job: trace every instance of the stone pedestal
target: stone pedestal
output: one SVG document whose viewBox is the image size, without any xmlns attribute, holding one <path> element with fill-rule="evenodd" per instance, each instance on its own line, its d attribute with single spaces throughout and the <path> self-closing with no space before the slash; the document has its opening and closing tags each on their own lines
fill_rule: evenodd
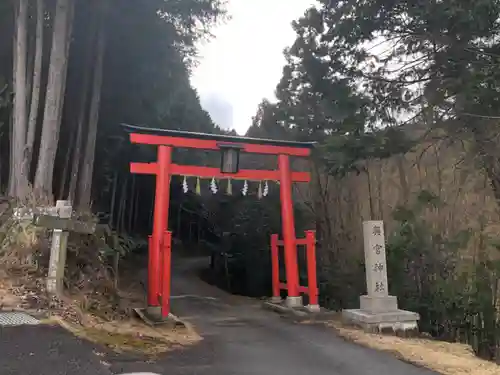
<svg viewBox="0 0 500 375">
<path fill-rule="evenodd" d="M 342 317 L 345 322 L 358 326 L 368 332 L 375 333 L 394 333 L 398 335 L 411 336 L 418 332 L 418 326 L 419 314 L 413 312 L 402 310 L 398 310 L 393 312 L 377 313 L 372 313 L 364 311 L 360 309 L 352 309 L 350 310 L 343 310 Z"/>
<path fill-rule="evenodd" d="M 417 321 L 419 320 L 419 314 L 398 309 L 397 297 L 388 294 L 384 230 L 382 221 L 368 221 L 363 223 L 364 246 L 367 287 L 367 295 L 360 296 L 360 309 L 344 310 L 342 314 L 344 320 L 350 323 L 360 326 L 364 329 L 371 332 L 385 332 L 389 331 L 398 332 L 411 332 L 418 331 Z"/>
</svg>

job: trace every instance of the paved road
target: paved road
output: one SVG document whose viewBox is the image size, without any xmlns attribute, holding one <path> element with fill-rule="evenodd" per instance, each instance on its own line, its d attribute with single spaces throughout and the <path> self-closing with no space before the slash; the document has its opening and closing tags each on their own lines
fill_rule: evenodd
<svg viewBox="0 0 500 375">
<path fill-rule="evenodd" d="M 38 326 L 31 326 L 0 328 L 0 375 L 110 375 L 108 368 L 102 364 L 98 353 L 91 344 L 76 338 L 61 328 L 42 325 Z"/>
<path fill-rule="evenodd" d="M 273 313 L 262 310 L 260 303 L 249 299 L 231 296 L 205 284 L 195 278 L 187 276 L 186 270 L 190 268 L 188 264 L 185 269 L 176 268 L 173 283 L 173 313 L 194 323 L 204 337 L 202 343 L 193 348 L 185 349 L 153 364 L 116 361 L 111 368 L 113 372 L 128 371 L 149 371 L 167 375 L 189 375 L 193 374 L 216 375 L 305 375 L 430 375 L 435 373 L 401 362 L 388 354 L 378 352 L 349 343 L 336 336 L 333 331 L 317 326 L 309 326 L 291 323 Z"/>
<path fill-rule="evenodd" d="M 308 326 L 291 323 L 270 312 L 262 310 L 258 301 L 231 296 L 202 282 L 189 274 L 192 264 L 180 262 L 185 268 L 177 267 L 173 281 L 173 313 L 195 324 L 204 338 L 201 343 L 193 347 L 170 353 L 164 358 L 152 363 L 135 358 L 119 356 L 100 357 L 94 346 L 75 338 L 60 328 L 36 326 L 0 329 L 0 375 L 108 375 L 126 372 L 151 372 L 163 375 L 271 375 L 418 375 L 432 375 L 433 373 L 399 361 L 388 354 L 378 352 L 349 343 L 338 337 L 331 330 L 317 326 Z M 111 366 L 103 365 L 102 360 L 109 362 Z"/>
</svg>

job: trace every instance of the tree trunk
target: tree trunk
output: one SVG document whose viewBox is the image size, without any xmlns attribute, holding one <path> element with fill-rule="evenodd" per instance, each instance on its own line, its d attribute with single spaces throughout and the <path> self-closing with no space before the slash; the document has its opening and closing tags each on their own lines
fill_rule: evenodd
<svg viewBox="0 0 500 375">
<path fill-rule="evenodd" d="M 59 199 L 63 199 L 64 195 L 64 191 L 66 186 L 66 177 L 68 173 L 69 161 L 72 155 L 73 144 L 75 143 L 76 138 L 70 133 L 69 140 L 69 144 L 66 151 L 66 157 L 64 162 L 64 166 L 61 174 L 60 181 Z M 65 98 L 66 92 L 67 70 L 67 65 L 69 62 L 69 54 L 71 43 L 71 38 L 72 32 L 73 22 L 67 24 L 67 33 L 68 37 L 66 41 L 65 48 L 66 69 L 63 75 L 63 81 L 62 85 L 63 89 L 63 98 Z M 63 121 L 64 117 L 63 113 L 64 105 L 59 106 L 59 112 L 58 117 L 60 118 L 61 126 Z M 73 4 L 70 9 L 70 14 L 69 19 L 73 20 L 76 4 Z"/>
<path fill-rule="evenodd" d="M 132 227 L 134 214 L 135 212 L 134 207 L 135 209 L 135 202 L 134 200 L 136 196 L 135 192 L 136 190 L 136 177 L 134 174 L 132 177 L 131 191 L 130 196 L 131 197 L 129 205 L 130 206 L 128 220 L 128 224 L 127 229 L 128 233 L 132 233 Z"/>
<path fill-rule="evenodd" d="M 53 177 L 55 158 L 58 145 L 62 111 L 64 103 L 64 95 L 68 61 L 68 46 L 71 30 L 74 2 L 73 0 L 57 0 L 53 34 L 52 46 L 47 88 L 39 156 L 35 179 L 35 188 L 38 193 L 51 197 L 53 188 Z"/>
<path fill-rule="evenodd" d="M 372 192 L 371 173 L 370 174 L 371 165 L 369 160 L 366 160 L 366 166 L 365 164 L 368 188 L 368 192 L 370 215 L 369 220 L 375 220 L 374 212 L 374 208 Z"/>
<path fill-rule="evenodd" d="M 78 117 L 76 138 L 71 170 L 70 183 L 68 197 L 69 201 L 75 202 L 76 195 L 76 191 L 80 169 L 81 159 L 83 132 L 86 116 L 89 93 L 91 73 L 93 66 L 93 49 L 95 34 L 89 31 L 87 36 L 86 47 L 86 52 L 84 68 L 80 101 L 78 110 L 79 112 Z"/>
<path fill-rule="evenodd" d="M 121 191 L 119 199 L 120 200 L 119 205 L 119 209 L 117 219 L 117 230 L 119 233 L 123 233 L 125 229 L 124 226 L 125 221 L 124 220 L 126 201 L 127 197 L 127 193 L 128 177 L 126 177 L 124 182 L 123 182 Z"/>
<path fill-rule="evenodd" d="M 380 159 L 378 159 L 377 162 L 377 187 L 378 212 L 378 220 L 384 220 L 384 207 L 383 186 L 383 161 Z"/>
<path fill-rule="evenodd" d="M 60 122 L 60 127 L 63 119 L 64 100 L 66 96 L 66 84 L 68 72 L 69 57 L 70 45 L 71 47 L 72 34 L 74 18 L 74 14 L 76 6 L 76 0 L 71 0 L 70 10 L 69 11 L 70 13 L 68 19 L 71 21 L 67 23 L 66 32 L 67 36 L 65 46 L 65 66 L 63 71 L 62 80 L 62 96 L 63 102 L 61 106 L 59 106 L 59 111 L 58 115 L 60 119 L 59 124 Z"/>
<path fill-rule="evenodd" d="M 140 191 L 138 187 L 136 190 L 136 194 L 134 202 L 134 212 L 133 223 L 131 232 L 135 230 L 137 227 L 138 218 L 139 208 L 139 201 Z"/>
<path fill-rule="evenodd" d="M 313 192 L 313 207 L 319 243 L 322 238 L 326 244 L 333 240 L 333 232 L 334 226 L 329 215 L 328 190 L 328 176 L 323 184 L 321 177 L 323 171 L 320 165 L 320 161 L 314 158 L 311 162 L 311 167 L 313 182 L 312 186 Z"/>
<path fill-rule="evenodd" d="M 125 220 L 125 216 L 127 211 L 128 191 L 128 174 L 125 179 L 125 181 L 122 188 L 122 192 L 120 200 L 121 209 L 120 220 L 119 225 L 121 234 L 126 232 Z"/>
<path fill-rule="evenodd" d="M 2 176 L 3 170 L 2 172 L 3 166 L 2 159 L 0 156 L 0 196 L 4 193 L 3 188 L 4 188 L 3 185 L 3 181 Z"/>
<path fill-rule="evenodd" d="M 27 31 L 28 37 L 27 46 L 26 83 L 26 99 L 27 111 L 29 111 L 31 100 L 32 89 L 33 81 L 34 61 L 36 53 L 35 49 L 35 33 L 32 29 L 33 27 L 31 18 L 33 18 L 32 16 L 30 7 L 28 5 L 28 22 Z M 27 112 L 27 116 L 29 117 L 29 112 Z"/>
<path fill-rule="evenodd" d="M 25 162 L 27 163 L 26 170 L 29 177 L 33 156 L 33 150 L 36 131 L 36 126 L 38 118 L 40 96 L 43 56 L 43 41 L 44 19 L 45 10 L 44 7 L 44 0 L 37 0 L 37 10 L 35 54 L 32 85 L 31 104 L 28 125 L 26 147 L 26 158 Z"/>
<path fill-rule="evenodd" d="M 404 207 L 409 203 L 410 197 L 410 190 L 407 178 L 405 167 L 405 163 L 406 159 L 404 154 L 400 154 L 395 156 L 396 165 L 398 170 L 398 174 L 401 190 L 401 196 L 400 205 Z"/>
<path fill-rule="evenodd" d="M 155 196 L 156 195 L 152 194 L 151 197 L 150 211 L 148 224 L 149 228 L 152 228 L 154 212 Z"/>
<path fill-rule="evenodd" d="M 474 137 L 476 149 L 483 166 L 483 168 L 489 180 L 497 204 L 500 208 L 500 169 L 498 145 L 497 146 L 496 137 L 478 126 L 471 129 Z"/>
<path fill-rule="evenodd" d="M 82 167 L 82 175 L 80 181 L 78 202 L 80 209 L 89 209 L 90 207 L 95 153 L 95 149 L 97 134 L 97 127 L 99 119 L 99 114 L 103 73 L 103 66 L 105 50 L 105 23 L 106 9 L 107 3 L 100 10 L 100 19 L 99 30 L 97 40 L 97 49 L 96 62 L 94 70 L 94 75 L 89 116 L 88 134 L 85 149 L 84 157 Z"/>
<path fill-rule="evenodd" d="M 16 183 L 14 161 L 15 163 L 14 148 L 14 115 L 12 112 L 9 121 L 9 154 L 9 165 L 8 188 L 8 195 L 12 197 L 16 195 Z M 16 79 L 15 68 L 17 65 L 17 33 L 17 29 L 18 28 L 14 27 L 13 36 L 13 66 L 12 83 L 12 87 L 16 87 Z M 17 20 L 17 7 L 14 2 L 14 19 Z"/>
<path fill-rule="evenodd" d="M 14 77 L 14 99 L 13 122 L 12 151 L 13 160 L 11 161 L 13 169 L 13 187 L 10 193 L 17 198 L 24 198 L 27 193 L 27 179 L 23 165 L 23 157 L 26 139 L 27 117 L 27 99 L 26 80 L 27 58 L 27 39 L 28 17 L 28 0 L 19 0 L 19 6 L 17 10 L 16 25 L 15 52 Z"/>
<path fill-rule="evenodd" d="M 114 215 L 116 203 L 117 189 L 118 178 L 118 174 L 116 171 L 113 178 L 113 185 L 111 199 L 110 209 L 108 225 L 112 228 L 113 228 Z"/>
<path fill-rule="evenodd" d="M 57 194 L 58 199 L 64 199 L 67 178 L 69 166 L 69 161 L 71 158 L 71 150 L 73 149 L 76 138 L 76 136 L 72 135 L 69 136 L 70 140 L 66 151 L 66 156 L 64 159 L 64 164 L 63 169 L 61 173 L 60 180 L 59 191 L 58 196 Z"/>
</svg>

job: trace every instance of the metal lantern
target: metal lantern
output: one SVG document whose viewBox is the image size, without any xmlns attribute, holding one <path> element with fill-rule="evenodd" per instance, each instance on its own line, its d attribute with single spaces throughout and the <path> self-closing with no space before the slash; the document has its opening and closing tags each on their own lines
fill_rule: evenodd
<svg viewBox="0 0 500 375">
<path fill-rule="evenodd" d="M 238 145 L 226 144 L 218 144 L 221 151 L 221 162 L 220 169 L 221 173 L 228 174 L 234 174 L 238 173 L 239 169 L 240 148 Z"/>
</svg>

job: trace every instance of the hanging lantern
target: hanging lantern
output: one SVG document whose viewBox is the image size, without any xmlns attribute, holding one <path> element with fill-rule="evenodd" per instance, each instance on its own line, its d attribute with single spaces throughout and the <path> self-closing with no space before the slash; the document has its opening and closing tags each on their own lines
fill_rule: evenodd
<svg viewBox="0 0 500 375">
<path fill-rule="evenodd" d="M 218 146 L 221 151 L 221 162 L 220 169 L 221 173 L 230 174 L 234 174 L 238 173 L 239 169 L 239 165 L 240 151 L 241 147 L 239 145 L 229 144 L 219 144 Z"/>
</svg>

